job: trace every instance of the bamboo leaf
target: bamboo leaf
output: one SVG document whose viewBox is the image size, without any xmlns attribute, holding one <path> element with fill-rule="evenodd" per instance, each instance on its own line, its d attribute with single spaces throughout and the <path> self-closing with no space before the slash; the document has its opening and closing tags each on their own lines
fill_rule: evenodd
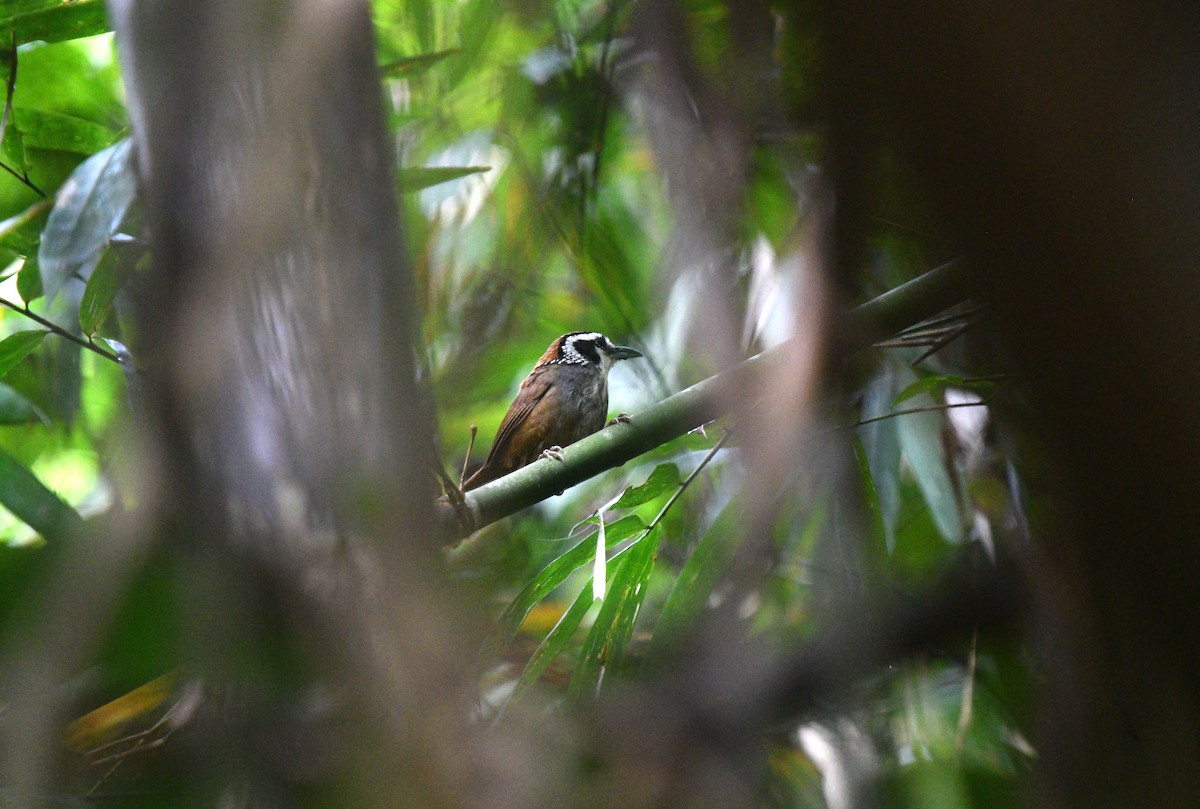
<svg viewBox="0 0 1200 809">
<path fill-rule="evenodd" d="M 442 60 L 459 52 L 458 48 L 453 48 L 404 58 L 379 66 L 379 72 L 382 77 L 387 78 L 410 77 L 424 72 Z"/>
<path fill-rule="evenodd" d="M 42 295 L 43 291 L 37 253 L 34 252 L 27 256 L 17 278 L 17 287 L 18 293 L 23 301 L 28 304 Z"/>
<path fill-rule="evenodd" d="M 652 661 L 661 662 L 663 656 L 696 620 L 725 572 L 743 538 L 740 528 L 745 522 L 740 500 L 734 498 L 721 512 L 699 541 L 680 573 L 664 605 L 651 641 L 649 656 Z"/>
<path fill-rule="evenodd" d="M 32 472 L 5 452 L 0 451 L 0 504 L 48 540 L 59 540 L 79 531 L 84 523 L 74 510 L 40 482 Z"/>
<path fill-rule="evenodd" d="M 500 630 L 506 641 L 513 637 L 517 629 L 533 607 L 565 581 L 570 574 L 593 559 L 596 548 L 595 541 L 599 531 L 591 533 L 580 542 L 550 563 L 517 595 L 499 619 Z M 636 515 L 629 515 L 605 527 L 607 548 L 631 536 L 644 527 L 644 522 Z"/>
<path fill-rule="evenodd" d="M 584 586 L 572 604 L 538 646 L 521 674 L 505 707 L 506 710 L 518 701 L 541 676 L 563 650 L 595 601 L 591 596 L 592 582 L 588 581 Z"/>
<path fill-rule="evenodd" d="M 399 170 L 398 175 L 399 186 L 403 192 L 410 193 L 467 176 L 492 170 L 490 166 L 474 166 L 472 167 L 439 167 L 405 168 Z"/>
<path fill-rule="evenodd" d="M 38 345 L 49 331 L 44 330 L 27 330 L 17 332 L 0 341 L 0 378 L 2 378 Z"/>
<path fill-rule="evenodd" d="M 629 508 L 649 502 L 679 487 L 681 479 L 678 467 L 675 463 L 666 463 L 658 466 L 653 470 L 644 483 L 639 486 L 628 487 L 616 503 L 610 507 L 614 509 Z"/>
<path fill-rule="evenodd" d="M 963 523 L 958 495 L 942 450 L 941 440 L 942 416 L 935 412 L 909 413 L 899 418 L 897 428 L 900 444 L 940 534 L 949 542 L 960 542 L 963 536 Z M 932 406 L 936 402 L 926 394 L 918 394 L 912 401 L 916 406 Z"/>
<path fill-rule="evenodd" d="M 581 650 L 579 661 L 568 688 L 568 701 L 576 701 L 595 694 L 605 673 L 620 669 L 645 595 L 647 582 L 657 555 L 657 531 L 652 531 L 628 549 L 611 578 L 609 591 Z"/>
</svg>

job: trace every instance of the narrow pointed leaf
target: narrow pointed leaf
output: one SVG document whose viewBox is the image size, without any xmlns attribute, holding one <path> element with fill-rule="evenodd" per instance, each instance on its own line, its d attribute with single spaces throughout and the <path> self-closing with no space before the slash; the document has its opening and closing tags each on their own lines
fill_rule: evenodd
<svg viewBox="0 0 1200 809">
<path fill-rule="evenodd" d="M 936 412 L 919 412 L 899 416 L 897 428 L 900 444 L 940 534 L 949 542 L 960 542 L 963 536 L 963 521 L 957 492 L 941 445 L 942 415 Z M 935 401 L 926 394 L 920 394 L 911 400 L 916 407 L 933 406 Z"/>
<path fill-rule="evenodd" d="M 36 251 L 27 256 L 17 278 L 17 288 L 19 296 L 27 304 L 40 297 L 43 293 L 40 271 Z"/>
<path fill-rule="evenodd" d="M 595 602 L 591 595 L 593 583 L 589 581 L 583 587 L 573 603 L 539 645 L 522 672 L 506 705 L 506 709 L 516 703 L 542 675 L 551 664 L 562 652 L 587 613 Z"/>
<path fill-rule="evenodd" d="M 471 167 L 439 167 L 405 168 L 398 170 L 398 180 L 400 188 L 404 193 L 409 193 L 471 175 L 491 170 L 491 166 L 475 166 Z"/>
<path fill-rule="evenodd" d="M 69 114 L 25 108 L 17 108 L 12 111 L 25 148 L 32 148 L 71 152 L 90 155 L 113 144 L 117 138 L 117 133 L 107 127 Z"/>
<path fill-rule="evenodd" d="M 657 531 L 652 531 L 629 548 L 622 558 L 611 578 L 608 594 L 581 650 L 579 662 L 568 689 L 568 700 L 577 701 L 594 695 L 606 673 L 620 670 L 646 590 L 648 580 L 656 559 L 658 542 Z"/>
<path fill-rule="evenodd" d="M 0 451 L 0 504 L 48 540 L 59 540 L 79 531 L 84 523 L 74 510 L 40 482 L 32 472 L 5 452 Z"/>
<path fill-rule="evenodd" d="M 591 533 L 580 542 L 550 563 L 520 592 L 499 619 L 500 632 L 506 641 L 513 637 L 517 629 L 533 607 L 567 579 L 571 573 L 594 559 L 596 531 Z M 606 546 L 610 547 L 631 536 L 644 527 L 644 522 L 635 515 L 630 515 L 606 526 Z"/>
<path fill-rule="evenodd" d="M 735 498 L 724 508 L 696 546 L 680 573 L 664 605 L 652 638 L 649 653 L 651 661 L 660 661 L 695 622 L 705 607 L 712 593 L 725 574 L 732 559 L 743 539 L 744 514 L 740 500 Z"/>
<path fill-rule="evenodd" d="M 409 77 L 422 73 L 442 60 L 459 52 L 457 48 L 453 48 L 404 58 L 379 66 L 380 75 L 386 78 Z"/>
</svg>

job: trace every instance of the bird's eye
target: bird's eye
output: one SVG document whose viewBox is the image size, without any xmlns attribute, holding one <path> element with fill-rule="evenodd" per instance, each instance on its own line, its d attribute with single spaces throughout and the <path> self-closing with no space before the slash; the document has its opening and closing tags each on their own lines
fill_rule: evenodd
<svg viewBox="0 0 1200 809">
<path fill-rule="evenodd" d="M 590 361 L 599 364 L 600 358 L 596 342 L 592 340 L 578 340 L 573 343 L 573 346 L 578 353 Z"/>
</svg>

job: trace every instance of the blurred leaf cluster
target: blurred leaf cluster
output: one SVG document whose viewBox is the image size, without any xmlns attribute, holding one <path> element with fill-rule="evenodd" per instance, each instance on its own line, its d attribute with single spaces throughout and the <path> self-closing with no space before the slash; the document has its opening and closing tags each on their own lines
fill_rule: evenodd
<svg viewBox="0 0 1200 809">
<path fill-rule="evenodd" d="M 377 0 L 373 5 L 382 82 L 394 137 L 399 197 L 421 298 L 427 363 L 438 406 L 443 456 L 453 475 L 463 463 L 471 424 L 479 427 L 478 462 L 524 375 L 554 338 L 572 330 L 596 330 L 643 350 L 647 358 L 613 370 L 611 411 L 632 413 L 712 371 L 698 358 L 708 324 L 692 293 L 698 277 L 667 271 L 676 215 L 646 129 L 655 101 L 636 87 L 641 57 L 631 41 L 633 3 L 590 0 L 498 4 L 492 0 Z M 540 700 L 552 710 L 593 698 L 640 670 L 664 665 L 699 617 L 737 595 L 736 614 L 758 634 L 789 644 L 808 637 L 833 588 L 868 580 L 914 589 L 963 556 L 992 557 L 998 544 L 1023 541 L 1028 524 L 1016 439 L 996 425 L 995 403 L 1016 407 L 973 313 L 966 309 L 859 357 L 853 388 L 829 408 L 824 430 L 853 445 L 870 524 L 860 533 L 826 480 L 782 480 L 762 574 L 747 591 L 729 586 L 747 537 L 746 467 L 736 423 L 719 421 L 492 528 L 488 557 L 459 572 L 496 614 L 498 659 L 480 686 L 486 720 L 499 722 L 522 701 Z M 0 330 L 0 505 L 0 575 L 9 594 L 29 585 L 32 553 L 93 515 L 132 504 L 113 503 L 111 474 L 136 386 L 136 332 L 127 298 L 149 261 L 139 230 L 122 90 L 100 1 L 19 0 L 0 11 L 0 41 L 16 43 L 0 60 L 6 93 L 0 179 Z M 850 762 L 867 773 L 886 806 L 1013 806 L 1034 755 L 1026 739 L 1028 663 L 1021 648 L 980 635 L 969 645 L 898 666 L 865 686 L 856 707 L 788 730 L 771 747 L 771 806 L 832 806 L 831 771 Z M 820 79 L 812 52 L 781 49 L 770 57 L 777 76 L 789 77 L 791 117 L 761 122 L 752 148 L 743 208 L 729 252 L 737 274 L 725 290 L 743 314 L 742 355 L 779 343 L 800 328 L 794 296 L 824 150 L 814 100 Z M 905 179 L 881 157 L 880 187 L 856 295 L 864 301 L 952 257 Z M 137 661 L 147 618 L 135 603 L 114 626 L 114 669 L 92 678 L 86 711 L 165 674 Z M 732 71 L 725 3 L 684 3 L 698 71 L 711 77 Z M 148 570 L 137 603 L 164 596 Z M 151 722 L 120 715 L 109 735 Z M 168 641 L 150 631 L 157 661 Z"/>
</svg>

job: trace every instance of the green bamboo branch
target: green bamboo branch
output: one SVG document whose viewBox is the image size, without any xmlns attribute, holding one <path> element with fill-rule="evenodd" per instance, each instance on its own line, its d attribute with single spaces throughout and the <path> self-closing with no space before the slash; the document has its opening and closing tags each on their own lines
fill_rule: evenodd
<svg viewBox="0 0 1200 809">
<path fill-rule="evenodd" d="M 726 414 L 728 402 L 737 400 L 786 356 L 786 344 L 758 354 L 633 415 L 631 424 L 617 423 L 563 449 L 563 461 L 544 458 L 467 493 L 461 508 L 439 500 L 438 519 L 443 540 L 453 541 L 623 463 Z M 933 316 L 966 298 L 965 270 L 958 259 L 933 270 L 854 309 L 854 318 L 874 334 L 891 334 Z"/>
</svg>

